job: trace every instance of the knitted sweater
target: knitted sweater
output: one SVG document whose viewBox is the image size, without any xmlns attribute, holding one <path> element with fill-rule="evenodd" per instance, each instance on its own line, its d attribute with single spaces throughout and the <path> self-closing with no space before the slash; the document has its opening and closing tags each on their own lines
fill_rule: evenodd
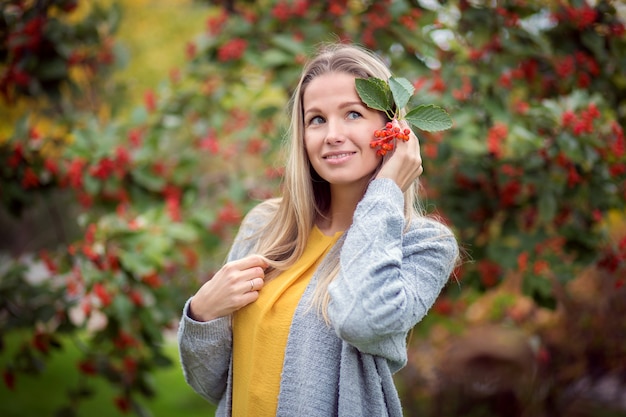
<svg viewBox="0 0 626 417">
<path fill-rule="evenodd" d="M 352 224 L 320 264 L 295 311 L 286 347 L 278 401 L 277 416 L 402 416 L 401 404 L 391 376 L 407 363 L 406 342 L 408 331 L 425 316 L 448 279 L 458 254 L 458 246 L 452 233 L 440 223 L 421 217 L 412 221 L 409 229 L 405 230 L 403 193 L 391 179 L 377 179 L 372 181 L 355 211 Z M 195 391 L 218 406 L 216 416 L 230 416 L 232 392 L 232 336 L 229 317 L 223 317 L 207 322 L 196 322 L 188 316 L 189 300 L 185 305 L 178 333 L 179 351 L 185 379 Z M 317 280 L 329 271 L 329 260 L 340 255 L 340 272 L 329 286 L 330 301 L 328 311 L 330 327 L 310 305 Z M 247 239 L 259 226 L 253 209 L 243 222 L 228 257 L 228 262 L 248 255 L 253 242 Z"/>
</svg>

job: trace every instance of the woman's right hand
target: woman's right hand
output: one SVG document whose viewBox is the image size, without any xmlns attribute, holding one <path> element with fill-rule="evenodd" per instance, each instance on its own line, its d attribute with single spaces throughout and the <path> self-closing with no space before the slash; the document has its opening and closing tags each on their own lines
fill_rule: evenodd
<svg viewBox="0 0 626 417">
<path fill-rule="evenodd" d="M 412 183 L 423 173 L 422 161 L 419 140 L 410 128 L 406 120 L 393 120 L 392 122 L 394 127 L 398 127 L 403 130 L 407 129 L 411 130 L 408 141 L 396 140 L 394 153 L 386 159 L 377 175 L 377 178 L 389 178 L 394 180 L 404 193 Z"/>
<path fill-rule="evenodd" d="M 257 255 L 253 255 L 225 264 L 210 280 L 203 284 L 191 300 L 189 310 L 189 317 L 197 321 L 203 322 L 226 316 L 243 307 L 255 301 L 264 285 L 264 269 L 269 266 L 262 257 Z"/>
</svg>

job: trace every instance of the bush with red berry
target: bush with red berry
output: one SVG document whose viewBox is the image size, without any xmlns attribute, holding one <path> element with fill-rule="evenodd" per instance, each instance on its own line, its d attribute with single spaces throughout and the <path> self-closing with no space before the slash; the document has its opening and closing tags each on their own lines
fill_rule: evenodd
<svg viewBox="0 0 626 417">
<path fill-rule="evenodd" d="M 451 224 L 466 252 L 463 263 L 410 343 L 410 363 L 396 378 L 408 411 L 429 415 L 429 397 L 448 405 L 442 385 L 448 349 L 461 329 L 487 325 L 519 329 L 532 344 L 533 361 L 527 368 L 543 372 L 543 384 L 526 389 L 525 403 L 540 415 L 548 407 L 564 407 L 574 384 L 597 372 L 624 372 L 622 308 L 617 300 L 625 295 L 626 251 L 623 211 L 626 199 L 625 90 L 621 69 L 626 67 L 626 33 L 623 13 L 615 3 L 509 1 L 484 4 L 462 0 L 441 3 L 394 0 L 371 2 L 328 1 L 206 2 L 206 26 L 183 47 L 189 62 L 145 94 L 144 101 L 124 115 L 111 110 L 120 99 L 107 76 L 118 50 L 111 31 L 119 9 L 98 8 L 84 24 L 60 20 L 59 16 L 72 12 L 72 1 L 12 2 L 4 10 L 0 67 L 3 98 L 25 113 L 0 140 L 0 223 L 7 232 L 0 268 L 1 337 L 19 334 L 23 341 L 3 371 L 6 387 L 19 390 L 21 372 L 37 372 L 70 335 L 77 336 L 84 355 L 76 366 L 88 377 L 101 374 L 120 390 L 111 406 L 143 413 L 136 398 L 154 394 L 149 375 L 159 366 L 172 364 L 163 353 L 164 331 L 173 330 L 185 298 L 220 265 L 241 217 L 260 200 L 278 194 L 281 174 L 280 147 L 286 124 L 286 105 L 306 57 L 320 41 L 352 40 L 379 52 L 414 89 L 414 106 L 438 105 L 452 115 L 453 125 L 441 132 L 417 131 L 424 161 L 424 205 Z M 42 243 L 29 221 L 42 217 L 56 225 L 52 238 Z M 586 292 L 608 301 L 603 309 L 589 302 Z M 514 357 L 488 357 L 507 370 Z M 557 330 L 565 328 L 577 337 L 575 343 Z M 502 352 L 516 352 L 509 344 L 496 344 Z M 522 395 L 503 383 L 504 395 Z M 496 354 L 476 346 L 476 354 Z M 463 367 L 476 363 L 456 357 Z M 457 403 L 470 408 L 471 400 Z M 80 396 L 67 402 L 75 406 Z"/>
</svg>

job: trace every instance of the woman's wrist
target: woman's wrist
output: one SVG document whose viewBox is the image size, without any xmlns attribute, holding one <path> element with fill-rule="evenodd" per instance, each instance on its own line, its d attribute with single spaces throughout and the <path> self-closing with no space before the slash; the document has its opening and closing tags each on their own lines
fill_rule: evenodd
<svg viewBox="0 0 626 417">
<path fill-rule="evenodd" d="M 187 312 L 187 316 L 193 320 L 199 322 L 207 322 L 217 318 L 217 316 L 213 316 L 209 314 L 203 314 L 198 312 L 198 310 L 197 305 L 195 309 L 194 308 L 194 298 L 192 298 L 188 306 Z"/>
</svg>

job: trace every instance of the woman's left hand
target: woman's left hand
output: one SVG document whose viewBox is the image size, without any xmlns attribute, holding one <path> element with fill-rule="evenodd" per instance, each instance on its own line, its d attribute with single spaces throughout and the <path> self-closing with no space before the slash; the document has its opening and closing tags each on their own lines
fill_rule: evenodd
<svg viewBox="0 0 626 417">
<path fill-rule="evenodd" d="M 415 134 L 411 131 L 410 136 L 408 141 L 396 140 L 395 149 L 391 155 L 387 157 L 376 177 L 377 178 L 389 178 L 394 180 L 404 193 L 412 183 L 422 174 L 423 170 L 419 141 Z M 410 128 L 407 122 L 403 120 L 392 120 L 393 125 L 397 126 L 401 129 Z"/>
</svg>

